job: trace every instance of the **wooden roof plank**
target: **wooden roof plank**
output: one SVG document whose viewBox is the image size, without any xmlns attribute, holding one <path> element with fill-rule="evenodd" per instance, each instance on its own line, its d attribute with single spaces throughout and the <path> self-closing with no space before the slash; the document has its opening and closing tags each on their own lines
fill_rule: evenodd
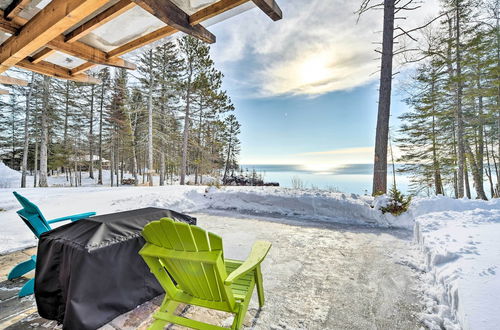
<svg viewBox="0 0 500 330">
<path fill-rule="evenodd" d="M 97 84 L 101 82 L 100 80 L 91 76 L 84 74 L 71 74 L 70 70 L 64 67 L 58 65 L 43 61 L 36 64 L 26 59 L 24 59 L 16 64 L 16 66 L 35 72 L 45 75 L 53 76 L 53 77 L 80 82 Z"/>
<path fill-rule="evenodd" d="M 132 0 L 141 7 L 162 21 L 178 30 L 195 37 L 207 43 L 214 43 L 216 40 L 215 36 L 201 25 L 197 24 L 192 26 L 190 23 L 189 15 L 187 14 L 169 0 Z"/>
<path fill-rule="evenodd" d="M 281 10 L 280 8 L 274 0 L 252 0 L 255 4 L 258 7 L 272 19 L 275 21 L 282 19 L 283 15 Z"/>
<path fill-rule="evenodd" d="M 45 48 L 38 52 L 34 55 L 31 58 L 31 62 L 36 63 L 38 63 L 44 60 L 48 57 L 56 52 L 55 50 L 49 48 Z"/>
<path fill-rule="evenodd" d="M 120 0 L 120 1 L 88 21 L 67 34 L 66 37 L 66 42 L 70 43 L 76 41 L 91 32 L 95 29 L 105 24 L 132 8 L 136 6 L 136 4 L 130 0 Z"/>
<path fill-rule="evenodd" d="M 53 0 L 23 26 L 18 35 L 14 35 L 4 42 L 0 50 L 0 73 L 5 71 L 14 65 L 23 60 L 35 51 L 46 44 L 69 28 L 77 23 L 105 4 L 109 0 Z"/>
<path fill-rule="evenodd" d="M 25 80 L 20 79 L 2 75 L 0 75 L 0 84 L 11 85 L 27 86 L 28 84 L 29 83 Z"/>
<path fill-rule="evenodd" d="M 9 93 L 9 91 L 8 90 L 0 89 L 0 95 L 8 95 Z"/>
<path fill-rule="evenodd" d="M 32 0 L 15 0 L 5 9 L 4 16 L 4 17 L 10 20 L 12 19 L 20 13 L 31 1 Z"/>
</svg>

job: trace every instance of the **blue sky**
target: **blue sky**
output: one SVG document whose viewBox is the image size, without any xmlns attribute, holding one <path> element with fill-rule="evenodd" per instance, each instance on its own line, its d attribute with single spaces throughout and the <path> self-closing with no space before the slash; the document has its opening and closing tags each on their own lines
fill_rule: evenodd
<svg viewBox="0 0 500 330">
<path fill-rule="evenodd" d="M 277 0 L 284 13 L 284 20 L 274 22 L 257 9 L 251 9 L 208 28 L 217 36 L 217 43 L 212 46 L 212 54 L 218 67 L 225 75 L 225 86 L 236 107 L 236 114 L 242 125 L 242 150 L 240 160 L 241 164 L 307 164 L 317 166 L 352 163 L 372 163 L 377 107 L 377 71 L 379 63 L 373 42 L 379 40 L 382 21 L 381 11 L 377 11 L 364 15 L 357 24 L 355 12 L 359 1 L 328 0 L 311 0 L 306 7 L 302 0 Z M 415 20 L 410 19 L 406 24 L 411 27 L 428 18 L 436 11 L 437 6 L 429 0 L 428 7 L 423 8 Z M 397 126 L 397 116 L 406 109 L 397 92 L 393 96 L 393 118 L 390 125 Z"/>
</svg>

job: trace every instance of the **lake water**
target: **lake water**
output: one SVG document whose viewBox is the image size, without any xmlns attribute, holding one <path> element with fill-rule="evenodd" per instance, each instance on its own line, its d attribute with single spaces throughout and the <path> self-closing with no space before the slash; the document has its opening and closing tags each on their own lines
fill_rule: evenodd
<svg viewBox="0 0 500 330">
<path fill-rule="evenodd" d="M 265 182 L 279 182 L 280 186 L 285 187 L 293 187 L 292 181 L 295 177 L 295 180 L 299 179 L 306 188 L 315 188 L 329 190 L 335 190 L 348 193 L 364 194 L 367 193 L 371 195 L 373 174 L 373 164 L 351 164 L 331 167 L 312 165 L 308 166 L 300 165 L 263 165 L 240 165 L 246 171 L 253 172 L 253 170 L 262 175 Z M 407 193 L 409 181 L 408 177 L 397 173 L 396 178 L 397 186 L 402 192 Z M 388 168 L 388 185 L 392 185 L 392 167 Z"/>
</svg>

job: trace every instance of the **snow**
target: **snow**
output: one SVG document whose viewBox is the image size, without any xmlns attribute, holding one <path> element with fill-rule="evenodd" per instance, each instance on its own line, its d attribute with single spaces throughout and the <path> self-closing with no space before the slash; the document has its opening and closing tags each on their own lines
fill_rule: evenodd
<svg viewBox="0 0 500 330">
<path fill-rule="evenodd" d="M 20 193 L 39 206 L 47 219 L 54 218 L 75 213 L 94 211 L 101 214 L 127 210 L 149 206 L 167 208 L 186 213 L 208 210 L 225 210 L 271 216 L 279 216 L 294 220 L 309 220 L 361 225 L 389 227 L 387 217 L 369 206 L 371 198 L 327 192 L 294 190 L 287 188 L 263 187 L 224 187 L 220 189 L 213 187 L 168 185 L 170 186 L 139 187 L 125 186 L 111 187 L 47 188 L 35 188 L 17 189 Z M 0 190 L 0 205 L 5 211 L 0 214 L 0 218 L 6 229 L 0 232 L 0 254 L 37 244 L 29 231 L 14 212 L 20 207 L 12 192 L 16 189 L 6 188 Z"/>
<path fill-rule="evenodd" d="M 102 214 L 152 206 L 172 209 L 180 212 L 189 213 L 222 210 L 234 214 L 244 213 L 287 222 L 329 222 L 374 227 L 413 229 L 418 255 L 414 256 L 412 251 L 407 251 L 408 259 L 400 262 L 421 274 L 424 310 L 421 316 L 422 321 L 429 329 L 497 329 L 500 322 L 499 304 L 497 300 L 500 295 L 500 198 L 488 201 L 457 199 L 441 196 L 429 198 L 415 198 L 407 212 L 398 217 L 382 213 L 377 209 L 387 203 L 387 196 L 373 197 L 314 190 L 302 190 L 278 187 L 227 187 L 180 185 L 146 187 L 123 186 L 119 187 L 99 186 L 85 175 L 82 187 L 74 188 L 68 187 L 65 176 L 49 176 L 49 183 L 57 187 L 16 189 L 22 194 L 39 206 L 48 219 L 76 213 L 92 211 Z M 20 174 L 0 162 L 0 222 L 2 226 L 0 233 L 0 254 L 6 253 L 35 245 L 37 240 L 15 213 L 19 206 L 12 193 L 20 180 Z M 206 177 L 209 182 L 216 183 L 216 178 Z M 109 181 L 109 172 L 105 172 L 105 183 Z M 194 182 L 194 177 L 188 177 L 187 182 Z"/>
<path fill-rule="evenodd" d="M 421 318 L 430 329 L 497 329 L 500 322 L 500 308 L 498 300 L 500 293 L 500 200 L 486 201 L 453 200 L 441 197 L 422 201 L 415 207 L 414 214 L 425 213 L 415 218 L 415 239 L 424 255 L 424 260 L 421 267 L 425 272 L 424 301 L 427 309 Z"/>
<path fill-rule="evenodd" d="M 14 187 L 19 185 L 21 179 L 21 175 L 18 171 L 13 170 L 0 161 L 0 188 L 9 188 Z"/>
</svg>

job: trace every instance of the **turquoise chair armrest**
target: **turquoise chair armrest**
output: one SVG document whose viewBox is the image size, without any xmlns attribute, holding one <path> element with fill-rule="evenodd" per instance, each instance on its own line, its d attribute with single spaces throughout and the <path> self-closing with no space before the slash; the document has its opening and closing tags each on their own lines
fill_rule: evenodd
<svg viewBox="0 0 500 330">
<path fill-rule="evenodd" d="M 75 221 L 87 218 L 96 214 L 96 212 L 86 212 L 88 213 L 77 214 L 54 219 L 47 221 L 49 224 L 68 220 Z"/>
</svg>

